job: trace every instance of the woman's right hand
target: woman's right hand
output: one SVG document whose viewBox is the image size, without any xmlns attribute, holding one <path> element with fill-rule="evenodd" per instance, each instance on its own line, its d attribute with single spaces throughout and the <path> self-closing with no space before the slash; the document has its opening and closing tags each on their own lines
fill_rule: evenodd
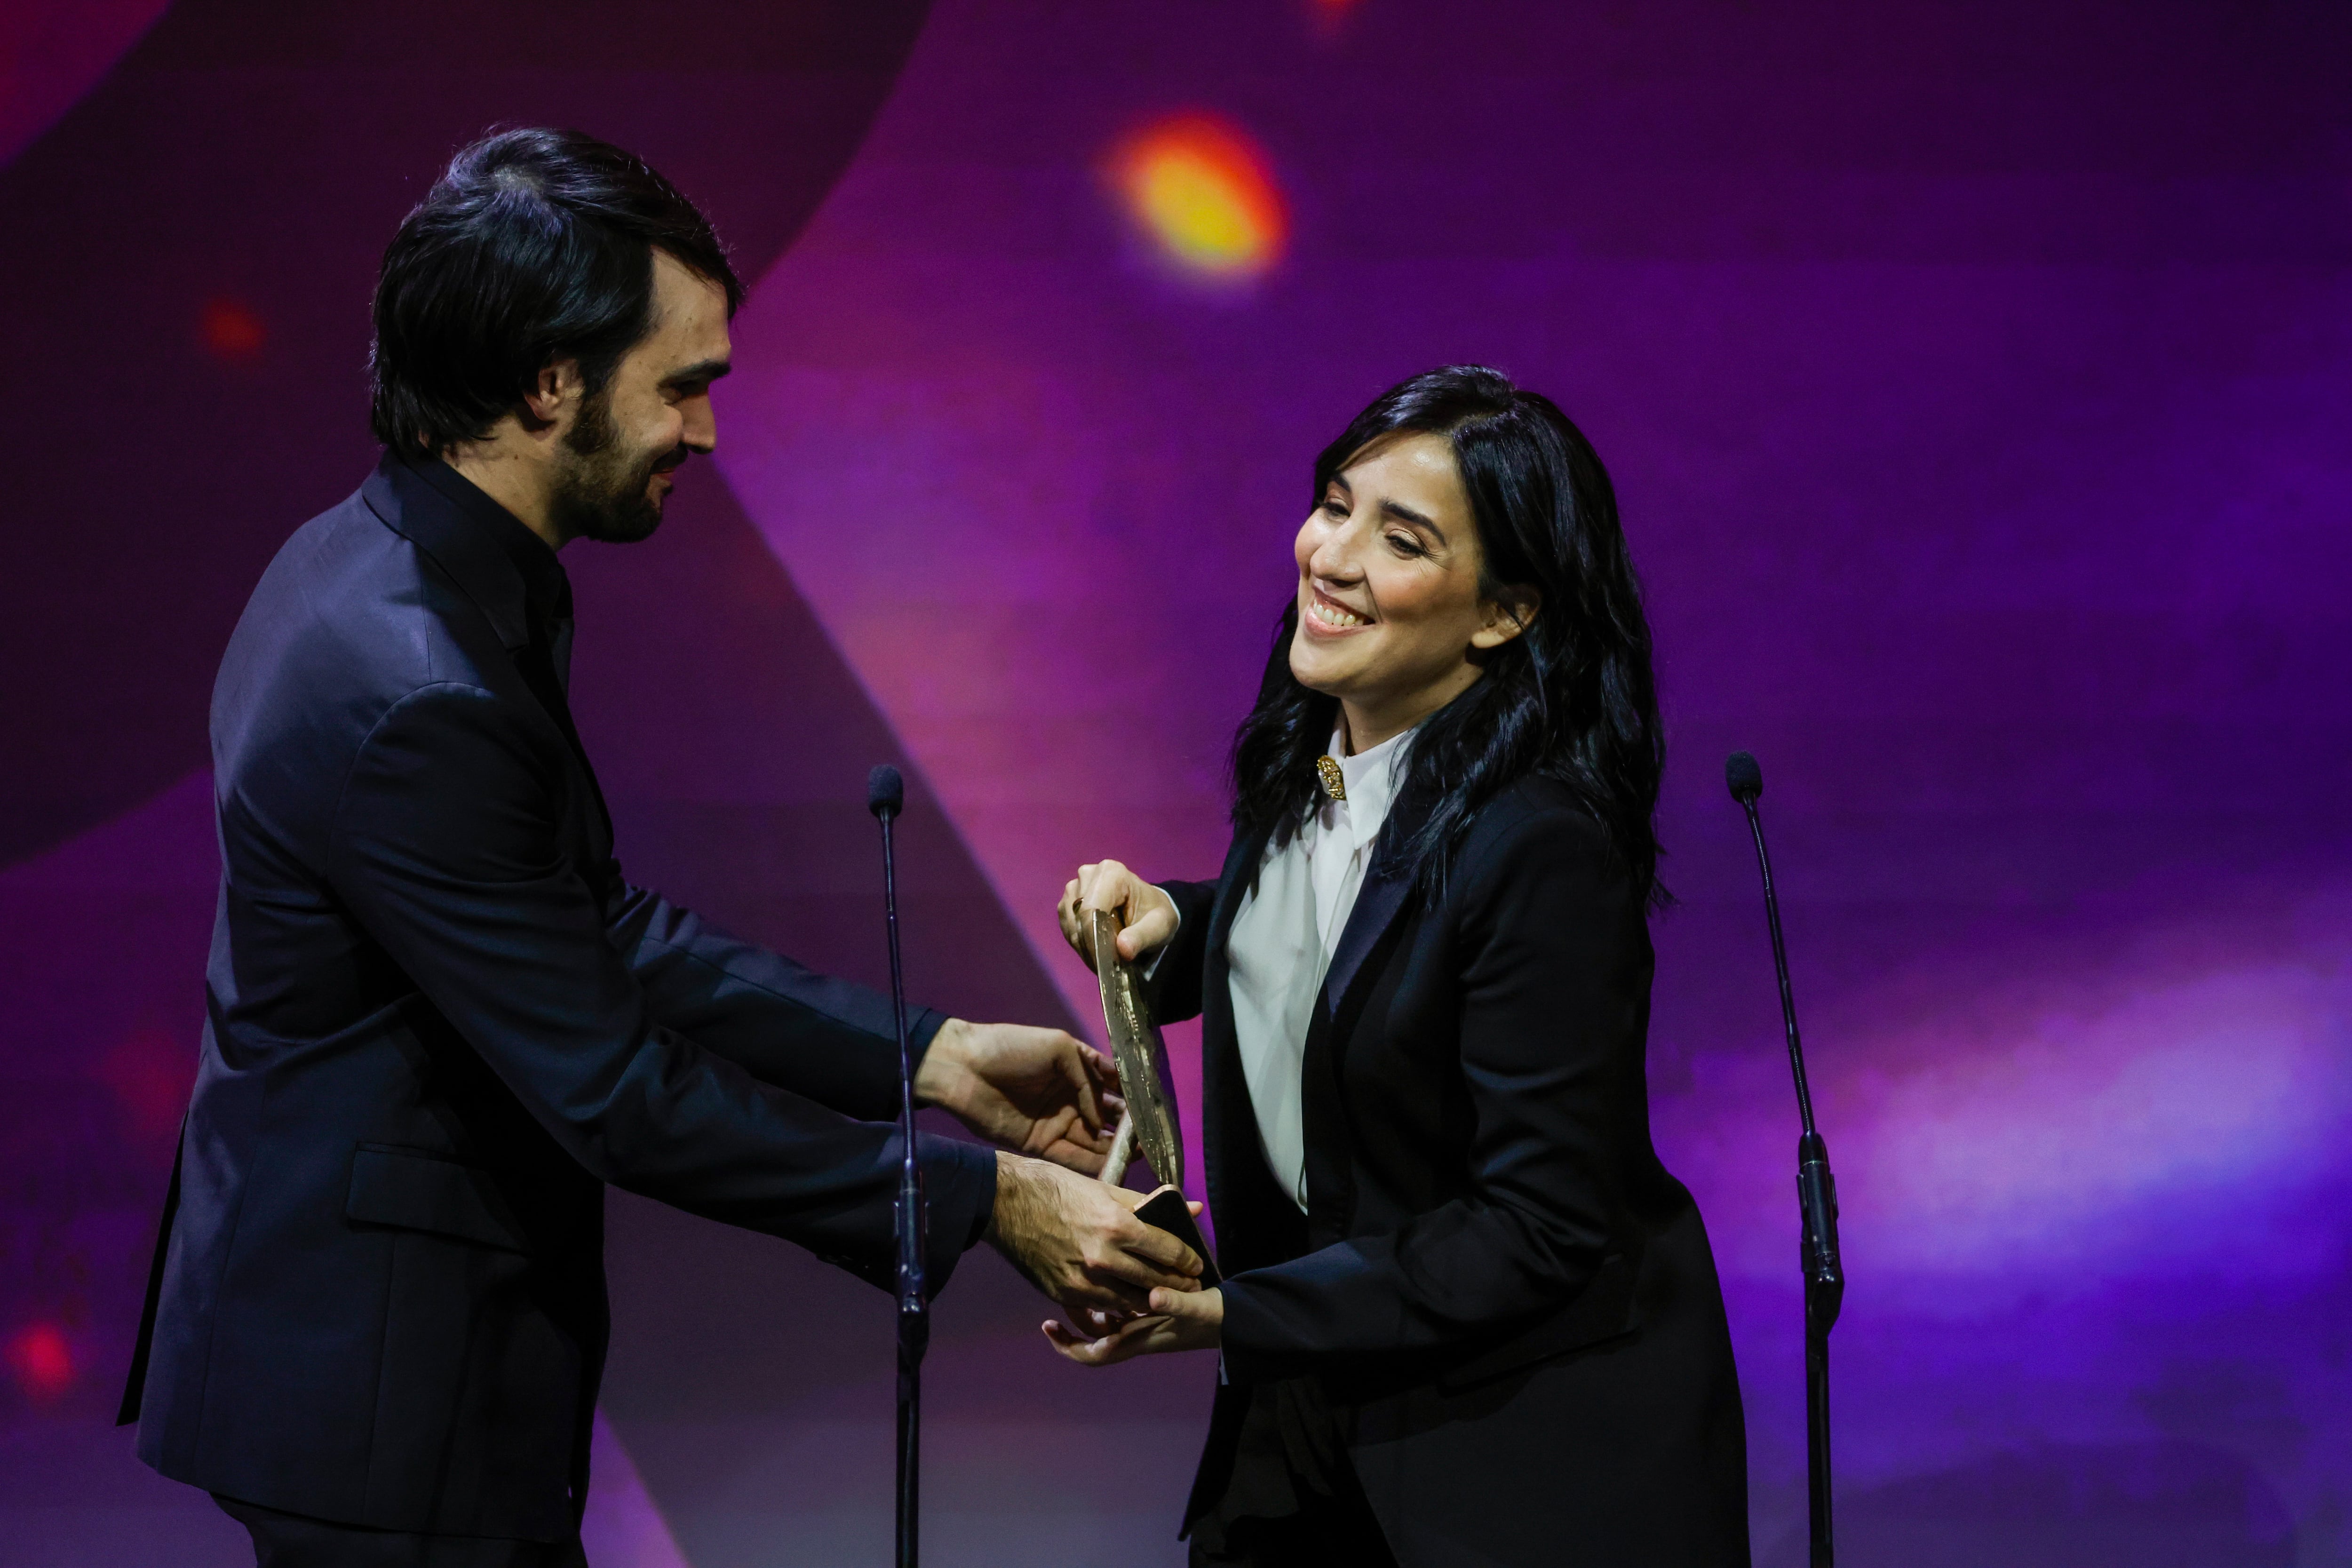
<svg viewBox="0 0 2352 1568">
<path fill-rule="evenodd" d="M 1064 936 L 1079 957 L 1092 967 L 1091 915 L 1097 910 L 1118 913 L 1123 922 L 1117 939 L 1118 952 L 1130 963 L 1166 944 L 1176 933 L 1178 920 L 1173 901 L 1164 890 L 1137 876 L 1120 862 L 1108 859 L 1081 866 L 1058 902 L 1058 913 Z"/>
</svg>

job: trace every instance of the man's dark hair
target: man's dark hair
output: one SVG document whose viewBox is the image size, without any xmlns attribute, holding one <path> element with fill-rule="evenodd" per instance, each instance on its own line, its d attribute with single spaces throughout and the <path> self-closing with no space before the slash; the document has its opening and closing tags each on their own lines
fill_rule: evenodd
<svg viewBox="0 0 2352 1568">
<path fill-rule="evenodd" d="M 437 454 L 461 442 L 481 438 L 533 388 L 542 369 L 556 360 L 574 359 L 589 394 L 601 392 L 619 360 L 652 329 L 653 252 L 660 249 L 725 290 L 731 317 L 744 290 L 709 221 L 669 182 L 630 153 L 576 132 L 523 128 L 490 134 L 461 150 L 421 204 L 409 213 L 385 252 L 374 299 L 371 422 L 376 437 L 394 452 Z"/>
</svg>

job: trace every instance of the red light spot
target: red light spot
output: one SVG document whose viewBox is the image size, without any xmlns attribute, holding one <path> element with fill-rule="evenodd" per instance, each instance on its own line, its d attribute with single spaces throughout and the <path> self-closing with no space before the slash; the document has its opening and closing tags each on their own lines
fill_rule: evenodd
<svg viewBox="0 0 2352 1568">
<path fill-rule="evenodd" d="M 1325 44 L 1334 41 L 1345 31 L 1345 26 L 1360 5 L 1361 0 L 1306 0 L 1310 34 Z"/>
<path fill-rule="evenodd" d="M 200 316 L 199 333 L 204 345 L 218 359 L 231 363 L 248 363 L 258 357 L 267 341 L 267 329 L 259 317 L 247 306 L 238 300 L 218 296 L 205 304 Z"/>
<path fill-rule="evenodd" d="M 162 1147 L 177 1128 L 188 1100 L 194 1068 L 193 1052 L 182 1047 L 168 1031 L 151 1026 L 136 1030 L 110 1049 L 99 1064 L 98 1076 L 114 1094 L 125 1115 L 129 1131 L 140 1142 Z"/>
<path fill-rule="evenodd" d="M 57 1399 L 71 1386 L 75 1376 L 74 1357 L 63 1331 L 52 1323 L 36 1323 L 22 1330 L 7 1342 L 6 1362 L 27 1396 L 38 1404 Z"/>
</svg>

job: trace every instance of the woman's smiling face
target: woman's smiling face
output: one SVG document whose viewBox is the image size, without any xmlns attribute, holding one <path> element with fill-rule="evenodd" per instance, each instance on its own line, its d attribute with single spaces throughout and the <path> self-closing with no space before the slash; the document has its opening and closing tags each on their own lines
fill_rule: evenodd
<svg viewBox="0 0 2352 1568">
<path fill-rule="evenodd" d="M 1450 446 L 1441 436 L 1413 432 L 1377 441 L 1357 453 L 1331 481 L 1296 537 L 1295 554 L 1299 572 L 1297 630 L 1291 642 L 1290 668 L 1303 686 L 1341 700 L 1352 751 L 1360 752 L 1401 733 L 1468 688 L 1482 673 L 1475 654 L 1515 637 L 1537 607 L 1529 601 L 1517 605 L 1519 622 L 1501 605 L 1480 598 L 1482 555 L 1475 523 Z"/>
</svg>

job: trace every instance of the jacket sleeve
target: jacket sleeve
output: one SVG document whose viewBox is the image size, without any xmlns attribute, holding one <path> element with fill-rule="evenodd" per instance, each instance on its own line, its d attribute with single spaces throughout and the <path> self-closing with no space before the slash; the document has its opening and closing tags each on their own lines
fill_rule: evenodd
<svg viewBox="0 0 2352 1568">
<path fill-rule="evenodd" d="M 1452 900 L 1461 995 L 1460 1066 L 1475 1117 L 1468 1192 L 1383 1235 L 1355 1237 L 1278 1266 L 1242 1273 L 1225 1283 L 1223 1343 L 1229 1374 L 1249 1382 L 1352 1363 L 1469 1350 L 1575 1297 L 1598 1271 L 1614 1230 L 1625 1074 L 1639 1070 L 1650 965 L 1643 917 L 1629 878 L 1607 866 L 1597 824 L 1561 807 L 1519 816 L 1473 857 L 1466 845 Z"/>
<path fill-rule="evenodd" d="M 898 1115 L 899 1064 L 889 998 L 866 987 L 814 973 L 788 958 L 734 938 L 650 890 L 626 885 L 607 927 L 608 939 L 635 974 L 654 1019 L 758 1078 L 861 1121 L 888 1121 Z M 916 1067 L 946 1018 L 943 1013 L 909 1006 L 909 1044 Z"/>
<path fill-rule="evenodd" d="M 555 765 L 497 695 L 471 686 L 442 683 L 409 694 L 386 712 L 361 748 L 337 806 L 327 858 L 336 895 L 557 1142 L 599 1179 L 703 1215 L 790 1239 L 879 1285 L 894 1273 L 892 1220 L 900 1148 L 895 1128 L 854 1121 L 793 1091 L 771 1086 L 656 1021 L 643 984 L 609 937 L 594 892 L 559 839 Z M 924 1136 L 919 1146 L 930 1220 L 926 1249 L 934 1290 L 983 1229 L 993 1204 L 994 1156 L 971 1144 Z"/>
<path fill-rule="evenodd" d="M 1207 931 L 1220 883 L 1171 881 L 1156 884 L 1171 896 L 1178 912 L 1179 925 L 1175 939 L 1164 951 L 1150 974 L 1156 1019 L 1162 1023 L 1182 1022 L 1196 1016 L 1202 1011 L 1202 991 L 1207 953 Z"/>
</svg>

